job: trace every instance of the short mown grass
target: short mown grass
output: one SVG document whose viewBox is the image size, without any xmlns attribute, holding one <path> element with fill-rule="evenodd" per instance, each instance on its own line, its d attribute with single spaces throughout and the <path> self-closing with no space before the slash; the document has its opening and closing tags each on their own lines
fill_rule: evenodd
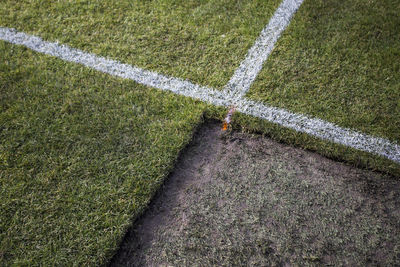
<svg viewBox="0 0 400 267">
<path fill-rule="evenodd" d="M 18 265 L 96 265 L 106 263 L 115 251 L 133 218 L 141 213 L 156 190 L 173 166 L 180 151 L 190 140 L 195 127 L 201 122 L 205 105 L 193 100 L 142 86 L 130 81 L 120 79 L 77 65 L 36 53 L 30 50 L 0 41 L 0 149 L 0 265 L 14 264 Z"/>
<path fill-rule="evenodd" d="M 400 145 L 400 16 L 400 6 L 397 0 L 375 0 L 371 1 L 355 0 L 305 0 L 289 26 L 280 39 L 250 91 L 248 97 L 265 102 L 273 106 L 282 107 L 298 113 L 303 113 L 372 135 L 386 138 Z"/>
<path fill-rule="evenodd" d="M 146 207 L 149 200 L 173 167 L 178 154 L 189 141 L 195 128 L 201 123 L 204 112 L 214 118 L 222 118 L 227 111 L 223 108 L 213 108 L 197 101 L 139 85 L 134 82 L 121 79 L 0 41 L 0 265 L 104 265 L 116 250 L 128 226 Z M 228 80 L 281 1 L 161 1 L 25 1 L 5 0 L 0 3 L 0 26 L 9 27 L 103 56 L 205 85 L 221 88 Z M 397 28 L 399 8 L 395 1 L 374 1 L 369 5 L 361 1 L 349 2 L 306 0 L 276 48 L 249 94 L 251 98 L 321 118 L 396 142 L 400 141 L 399 40 Z M 330 143 L 243 115 L 235 115 L 234 125 L 267 134 L 279 140 L 313 150 L 330 157 L 400 176 L 399 165 L 385 159 Z"/>
<path fill-rule="evenodd" d="M 49 41 L 59 41 L 64 44 L 144 68 L 154 70 L 165 74 L 190 80 L 198 84 L 220 87 L 225 85 L 258 36 L 279 4 L 281 0 L 234 0 L 167 0 L 145 1 L 136 0 L 88 1 L 32 1 L 6 0 L 0 2 L 0 26 L 14 28 L 20 31 L 37 35 Z"/>
</svg>

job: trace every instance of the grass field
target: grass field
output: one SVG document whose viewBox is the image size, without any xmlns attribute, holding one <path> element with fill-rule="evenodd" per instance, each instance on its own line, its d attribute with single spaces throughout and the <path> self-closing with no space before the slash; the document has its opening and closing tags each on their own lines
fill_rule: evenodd
<svg viewBox="0 0 400 267">
<path fill-rule="evenodd" d="M 250 98 L 264 101 L 273 106 L 283 107 L 296 112 L 310 115 L 330 121 L 342 126 L 359 130 L 362 132 L 387 138 L 400 145 L 400 32 L 397 28 L 400 24 L 400 6 L 397 0 L 365 1 L 307 0 L 301 7 L 288 28 L 284 33 L 248 94 Z"/>
<path fill-rule="evenodd" d="M 90 265 L 105 264 L 115 252 L 129 225 L 143 210 L 172 168 L 180 152 L 190 141 L 193 133 L 205 116 L 221 119 L 225 111 L 195 100 L 141 85 L 129 80 L 118 78 L 72 63 L 35 52 L 0 40 L 0 265 Z M 296 112 L 304 113 L 379 137 L 383 137 L 400 144 L 400 71 L 400 41 L 398 29 L 400 8 L 396 1 L 327 1 L 305 0 L 248 93 L 248 97 Z M 11 28 L 125 63 L 220 89 L 226 84 L 278 6 L 280 1 L 52 1 L 7 1 L 0 2 L 0 27 Z M 267 134 L 277 139 L 320 152 L 331 157 L 394 174 L 400 174 L 398 163 L 339 145 L 334 145 L 302 133 L 298 134 L 274 124 L 237 114 L 235 125 Z"/>
<path fill-rule="evenodd" d="M 227 0 L 197 1 L 191 0 L 121 1 L 25 1 L 5 0 L 0 5 L 0 25 L 4 27 L 13 27 L 20 31 L 38 35 L 46 40 L 59 42 L 100 55 L 109 57 L 147 69 L 155 70 L 165 74 L 187 79 L 200 84 L 221 87 L 226 83 L 246 53 L 279 4 L 280 0 L 234 1 Z"/>
<path fill-rule="evenodd" d="M 195 127 L 201 122 L 204 105 L 189 99 L 141 86 L 129 81 L 119 79 L 73 64 L 38 54 L 24 48 L 0 42 L 0 52 L 3 59 L 0 63 L 1 97 L 0 134 L 1 146 L 0 215 L 1 265 L 9 263 L 28 265 L 100 264 L 106 262 L 117 247 L 133 216 L 137 216 L 144 208 L 157 187 L 171 170 L 180 150 L 188 143 Z"/>
</svg>

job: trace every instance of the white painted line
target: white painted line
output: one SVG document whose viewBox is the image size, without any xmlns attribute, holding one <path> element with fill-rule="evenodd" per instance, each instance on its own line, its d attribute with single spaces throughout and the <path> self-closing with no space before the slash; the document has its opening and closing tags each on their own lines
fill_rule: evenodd
<svg viewBox="0 0 400 267">
<path fill-rule="evenodd" d="M 54 56 L 66 61 L 78 63 L 93 69 L 116 76 L 127 79 L 133 80 L 141 84 L 156 88 L 173 92 L 177 94 L 187 96 L 218 106 L 228 106 L 235 105 L 238 111 L 256 117 L 302 132 L 339 144 L 345 145 L 356 149 L 380 155 L 400 164 L 400 146 L 385 139 L 374 137 L 348 129 L 340 127 L 329 122 L 290 112 L 283 109 L 275 108 L 261 103 L 239 98 L 232 99 L 230 95 L 223 91 L 216 90 L 206 87 L 197 85 L 185 80 L 166 76 L 108 59 L 89 53 L 63 45 L 57 43 L 44 41 L 40 38 L 7 28 L 0 27 L 0 39 L 15 44 L 25 46 L 35 51 L 49 55 Z"/>
<path fill-rule="evenodd" d="M 155 72 L 144 70 L 140 68 L 102 57 L 63 45 L 53 42 L 47 42 L 38 37 L 30 35 L 8 28 L 0 27 L 0 39 L 15 44 L 24 46 L 41 53 L 57 57 L 65 61 L 77 63 L 102 72 L 115 76 L 136 81 L 141 84 L 160 89 L 165 90 L 204 101 L 216 105 L 226 105 L 223 92 L 206 87 L 197 85 L 187 81 L 177 78 L 161 75 Z"/>
<path fill-rule="evenodd" d="M 300 132 L 306 133 L 316 137 L 359 150 L 383 156 L 395 162 L 400 163 L 400 145 L 393 143 L 386 139 L 372 136 L 349 129 L 340 127 L 332 123 L 316 118 L 312 118 L 305 115 L 290 112 L 284 109 L 273 107 L 257 102 L 244 99 L 237 105 L 237 111 L 269 121 L 294 130 Z"/>
<path fill-rule="evenodd" d="M 260 35 L 254 44 L 249 50 L 245 59 L 241 63 L 225 87 L 226 92 L 234 98 L 242 98 L 248 90 L 262 68 L 263 63 L 267 60 L 281 34 L 289 24 L 293 15 L 303 2 L 303 0 L 284 0 L 277 9 L 266 27 L 262 31 Z"/>
</svg>

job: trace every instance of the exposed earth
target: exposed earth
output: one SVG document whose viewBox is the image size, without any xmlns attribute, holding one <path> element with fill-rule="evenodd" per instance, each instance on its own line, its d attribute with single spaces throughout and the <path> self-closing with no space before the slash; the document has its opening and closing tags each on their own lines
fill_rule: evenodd
<svg viewBox="0 0 400 267">
<path fill-rule="evenodd" d="M 363 170 L 325 158 L 314 153 L 278 143 L 266 137 L 233 131 L 222 132 L 220 123 L 208 122 L 197 132 L 192 143 L 181 155 L 176 167 L 143 216 L 136 221 L 124 240 L 119 251 L 112 260 L 110 266 L 165 266 L 254 265 L 258 266 L 283 265 L 347 265 L 354 266 L 377 265 L 387 266 L 400 264 L 400 181 L 395 178 L 367 170 Z"/>
</svg>

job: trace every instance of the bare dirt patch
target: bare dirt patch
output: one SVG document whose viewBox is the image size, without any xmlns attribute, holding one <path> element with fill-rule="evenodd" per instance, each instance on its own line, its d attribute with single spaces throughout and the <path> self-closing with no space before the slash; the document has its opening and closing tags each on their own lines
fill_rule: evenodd
<svg viewBox="0 0 400 267">
<path fill-rule="evenodd" d="M 197 133 L 192 143 L 180 157 L 176 168 L 150 206 L 149 210 L 137 221 L 127 235 L 120 250 L 111 262 L 111 266 L 198 265 L 284 265 L 288 264 L 303 265 L 395 265 L 400 263 L 400 183 L 398 179 L 373 172 L 359 169 L 333 161 L 311 152 L 280 144 L 262 136 L 236 132 L 222 133 L 218 123 L 208 123 Z"/>
</svg>

